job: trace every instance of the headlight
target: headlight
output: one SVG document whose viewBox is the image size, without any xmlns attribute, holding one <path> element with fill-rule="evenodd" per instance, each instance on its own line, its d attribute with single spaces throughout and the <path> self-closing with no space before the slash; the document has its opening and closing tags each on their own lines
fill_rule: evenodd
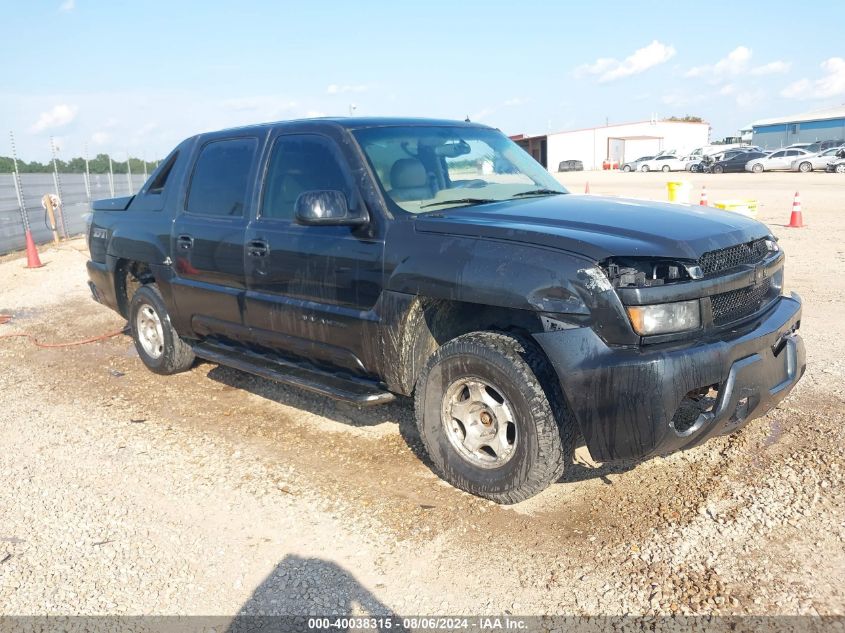
<svg viewBox="0 0 845 633">
<path fill-rule="evenodd" d="M 699 328 L 701 323 L 699 300 L 641 306 L 630 306 L 626 308 L 633 327 L 636 332 L 643 336 L 672 333 L 695 329 Z"/>
</svg>

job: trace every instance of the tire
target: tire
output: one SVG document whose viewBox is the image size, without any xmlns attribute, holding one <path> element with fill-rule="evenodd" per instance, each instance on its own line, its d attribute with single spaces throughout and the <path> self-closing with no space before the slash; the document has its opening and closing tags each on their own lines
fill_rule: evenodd
<svg viewBox="0 0 845 633">
<path fill-rule="evenodd" d="M 668 165 L 664 165 L 662 168 L 662 170 L 664 173 L 668 173 L 670 171 L 670 167 Z"/>
<path fill-rule="evenodd" d="M 835 166 L 835 173 L 841 173 L 839 174 L 845 173 L 845 164 L 840 164 Z"/>
<path fill-rule="evenodd" d="M 763 165 L 758 163 L 752 166 L 752 172 L 755 173 L 763 173 L 764 169 Z"/>
<path fill-rule="evenodd" d="M 129 322 L 136 349 L 143 363 L 153 372 L 164 375 L 169 375 L 185 371 L 191 367 L 195 359 L 192 349 L 178 335 L 172 325 L 165 305 L 159 290 L 155 284 L 146 284 L 136 291 L 131 301 L 129 309 Z"/>
<path fill-rule="evenodd" d="M 813 168 L 811 163 L 807 161 L 806 161 L 799 164 L 799 171 L 803 173 L 808 173 L 813 171 Z"/>
<path fill-rule="evenodd" d="M 716 174 L 720 174 L 724 173 L 724 168 L 718 165 L 713 167 L 712 172 L 712 173 Z"/>
<path fill-rule="evenodd" d="M 631 172 L 632 170 L 631 166 L 626 164 L 626 165 L 623 166 L 622 171 L 625 172 Z"/>
<path fill-rule="evenodd" d="M 642 165 L 641 170 L 643 172 L 649 172 L 650 170 L 648 165 Z"/>
<path fill-rule="evenodd" d="M 572 459 L 574 438 L 574 423 L 567 409 L 558 379 L 539 349 L 531 343 L 515 336 L 493 332 L 474 332 L 456 338 L 446 343 L 433 354 L 422 371 L 416 386 L 415 399 L 416 420 L 420 435 L 436 472 L 450 484 L 472 494 L 504 504 L 512 504 L 536 495 L 562 476 Z M 476 450 L 469 449 L 467 444 L 482 445 Z M 490 429 L 484 430 L 485 411 Z M 467 424 L 458 421 L 456 410 Z M 479 439 L 478 431 L 489 436 Z M 472 440 L 468 429 L 475 429 Z M 496 438 L 507 438 L 497 444 Z"/>
</svg>

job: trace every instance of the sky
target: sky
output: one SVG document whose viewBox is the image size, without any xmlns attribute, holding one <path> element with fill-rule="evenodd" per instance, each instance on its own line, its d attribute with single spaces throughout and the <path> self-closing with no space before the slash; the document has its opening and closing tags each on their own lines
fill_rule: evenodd
<svg viewBox="0 0 845 633">
<path fill-rule="evenodd" d="M 89 0 L 2 0 L 0 31 L 0 155 L 11 155 L 9 131 L 13 131 L 19 159 L 48 160 L 52 136 L 62 158 L 106 152 L 121 160 L 128 154 L 149 159 L 161 158 L 182 139 L 198 132 L 266 121 L 317 116 L 417 116 L 475 120 L 491 125 L 509 134 L 536 133 L 691 114 L 711 122 L 713 140 L 729 135 L 756 119 L 800 113 L 845 103 L 845 1 L 801 2 L 699 2 L 500 0 L 297 1 Z"/>
</svg>

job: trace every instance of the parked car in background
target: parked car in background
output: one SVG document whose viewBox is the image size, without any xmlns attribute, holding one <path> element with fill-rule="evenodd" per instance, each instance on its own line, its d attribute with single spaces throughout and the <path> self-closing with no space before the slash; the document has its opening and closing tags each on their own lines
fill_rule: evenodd
<svg viewBox="0 0 845 633">
<path fill-rule="evenodd" d="M 819 153 L 832 148 L 838 148 L 845 145 L 845 140 L 841 139 L 837 139 L 835 140 L 831 140 L 817 141 L 806 147 L 807 151 Z"/>
<path fill-rule="evenodd" d="M 765 171 L 780 170 L 789 170 L 793 161 L 800 157 L 812 155 L 805 150 L 796 148 L 786 149 L 778 150 L 767 155 L 747 161 L 744 170 L 756 173 L 761 173 Z"/>
<path fill-rule="evenodd" d="M 559 163 L 558 172 L 583 171 L 584 169 L 582 161 L 578 160 L 564 160 Z"/>
<path fill-rule="evenodd" d="M 750 160 L 766 157 L 766 154 L 762 152 L 738 152 L 725 159 L 717 161 L 711 165 L 709 171 L 716 174 L 735 172 L 741 172 L 745 170 L 746 163 Z"/>
<path fill-rule="evenodd" d="M 814 150 L 807 149 L 814 143 L 802 142 L 794 143 L 782 149 L 804 149 L 811 152 Z"/>
<path fill-rule="evenodd" d="M 673 171 L 684 171 L 687 165 L 687 161 L 686 157 L 680 157 L 674 154 L 658 155 L 650 160 L 643 162 L 640 168 L 642 172 L 655 171 L 662 171 L 666 172 Z"/>
<path fill-rule="evenodd" d="M 834 147 L 818 153 L 800 157 L 793 161 L 791 165 L 791 170 L 806 173 L 818 169 L 822 169 L 826 168 L 828 164 L 838 158 L 837 154 L 842 150 L 838 147 Z"/>
<path fill-rule="evenodd" d="M 622 165 L 622 171 L 626 172 L 637 171 L 639 170 L 641 165 L 645 162 L 653 159 L 655 156 L 643 156 L 633 161 L 627 162 Z"/>
<path fill-rule="evenodd" d="M 826 166 L 825 171 L 833 173 L 833 172 L 842 174 L 845 173 L 845 159 L 837 159 L 832 161 Z"/>
</svg>

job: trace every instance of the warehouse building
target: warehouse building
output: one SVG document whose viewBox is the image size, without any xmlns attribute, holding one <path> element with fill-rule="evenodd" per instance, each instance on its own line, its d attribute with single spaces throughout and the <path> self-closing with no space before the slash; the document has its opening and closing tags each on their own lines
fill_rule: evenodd
<svg viewBox="0 0 845 633">
<path fill-rule="evenodd" d="M 611 125 L 531 136 L 519 135 L 510 137 L 550 171 L 557 171 L 561 161 L 580 160 L 585 170 L 601 169 L 605 163 L 622 164 L 645 155 L 653 155 L 665 150 L 686 154 L 694 149 L 708 145 L 711 126 L 705 122 L 670 121 L 656 120 Z"/>
<path fill-rule="evenodd" d="M 810 143 L 817 141 L 845 139 L 845 106 L 837 107 L 798 115 L 761 120 L 752 123 L 752 143 L 764 149 L 776 149 L 800 142 Z"/>
</svg>

